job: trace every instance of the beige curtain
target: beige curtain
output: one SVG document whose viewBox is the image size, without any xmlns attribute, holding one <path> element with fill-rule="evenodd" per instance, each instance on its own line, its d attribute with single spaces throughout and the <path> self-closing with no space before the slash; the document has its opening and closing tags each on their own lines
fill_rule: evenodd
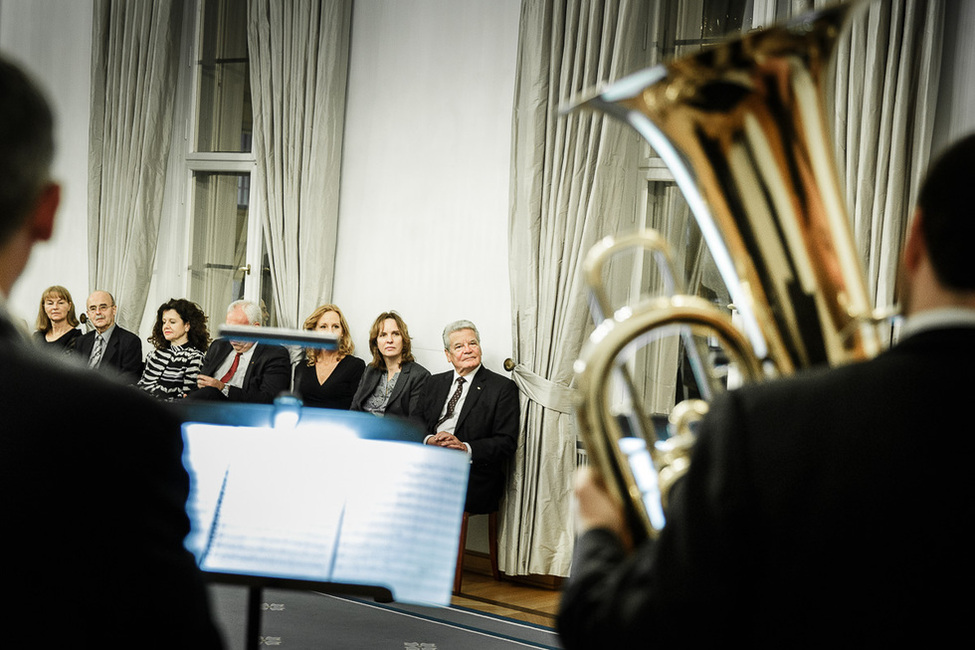
<svg viewBox="0 0 975 650">
<path fill-rule="evenodd" d="M 248 37 L 254 122 L 254 151 L 257 162 L 256 180 L 280 327 L 297 327 L 318 304 L 327 301 L 331 295 L 337 232 L 339 185 L 352 5 L 351 0 L 249 0 Z"/>
<path fill-rule="evenodd" d="M 943 0 L 894 0 L 871 3 L 855 20 L 847 37 L 840 44 L 836 58 L 835 86 L 829 92 L 834 111 L 834 139 L 839 151 L 838 164 L 845 187 L 858 248 L 865 266 L 872 298 L 879 308 L 895 303 L 897 270 L 907 226 L 913 210 L 916 190 L 930 159 L 939 76 L 945 9 Z"/>
<path fill-rule="evenodd" d="M 124 327 L 137 330 L 141 322 L 154 264 L 172 129 L 174 88 L 176 83 L 183 4 L 178 0 L 147 0 L 139 3 L 119 0 L 96 0 L 94 7 L 89 162 L 89 289 L 106 290 L 114 294 L 119 307 L 118 320 Z"/>
<path fill-rule="evenodd" d="M 514 109 L 509 243 L 514 343 L 518 364 L 512 375 L 522 392 L 521 434 L 502 511 L 499 551 L 500 568 L 510 575 L 538 574 L 568 576 L 573 535 L 570 517 L 569 486 L 576 459 L 574 424 L 569 393 L 573 365 L 588 329 L 589 312 L 580 267 L 584 255 L 600 237 L 616 231 L 621 218 L 634 212 L 638 189 L 635 178 L 638 142 L 625 126 L 586 111 L 559 118 L 559 104 L 583 90 L 632 71 L 631 56 L 641 24 L 641 3 L 624 0 L 583 0 L 568 3 L 551 0 L 525 0 L 522 5 Z"/>
</svg>

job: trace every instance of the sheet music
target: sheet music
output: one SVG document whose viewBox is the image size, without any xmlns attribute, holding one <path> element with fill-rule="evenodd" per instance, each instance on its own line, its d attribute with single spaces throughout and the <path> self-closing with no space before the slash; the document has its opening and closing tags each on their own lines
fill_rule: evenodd
<svg viewBox="0 0 975 650">
<path fill-rule="evenodd" d="M 397 601 L 449 605 L 469 465 L 466 454 L 414 443 L 372 440 L 298 429 L 286 433 L 269 428 L 191 424 L 184 427 L 193 488 L 187 510 L 194 524 L 187 545 L 206 571 L 388 587 Z"/>
<path fill-rule="evenodd" d="M 332 577 L 336 582 L 360 582 L 391 586 L 397 600 L 428 598 L 437 593 L 437 600 L 449 604 L 469 468 L 468 455 L 450 450 L 405 443 L 371 444 L 368 453 L 371 466 L 367 481 L 357 483 L 357 488 L 347 496 L 345 519 Z M 456 490 L 457 484 L 465 486 L 463 491 Z"/>
</svg>

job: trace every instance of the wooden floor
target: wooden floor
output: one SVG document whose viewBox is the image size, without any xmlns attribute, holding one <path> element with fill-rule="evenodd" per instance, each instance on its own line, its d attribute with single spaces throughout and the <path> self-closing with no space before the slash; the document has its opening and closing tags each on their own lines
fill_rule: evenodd
<svg viewBox="0 0 975 650">
<path fill-rule="evenodd" d="M 480 572 L 464 571 L 460 594 L 452 597 L 452 605 L 482 612 L 514 619 L 554 629 L 560 594 L 559 589 L 531 585 L 506 579 L 497 582 L 490 576 Z"/>
</svg>

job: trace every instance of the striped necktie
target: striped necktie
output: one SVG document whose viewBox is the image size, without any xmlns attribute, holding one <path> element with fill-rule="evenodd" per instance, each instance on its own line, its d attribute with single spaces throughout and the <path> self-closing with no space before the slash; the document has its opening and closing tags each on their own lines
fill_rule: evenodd
<svg viewBox="0 0 975 650">
<path fill-rule="evenodd" d="M 103 353 L 104 344 L 104 340 L 101 334 L 97 334 L 92 354 L 89 360 L 88 367 L 91 368 L 97 368 L 101 361 Z"/>
</svg>

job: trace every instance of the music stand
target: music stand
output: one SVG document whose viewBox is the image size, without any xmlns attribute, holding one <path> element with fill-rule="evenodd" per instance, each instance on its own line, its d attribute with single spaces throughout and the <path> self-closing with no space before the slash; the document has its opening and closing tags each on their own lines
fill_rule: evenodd
<svg viewBox="0 0 975 650">
<path fill-rule="evenodd" d="M 378 601 L 447 606 L 450 600 L 469 470 L 469 458 L 455 451 L 422 445 L 423 432 L 417 425 L 402 419 L 353 412 L 303 407 L 294 396 L 284 396 L 271 405 L 182 402 L 185 465 L 192 479 L 187 508 L 192 530 L 185 542 L 209 580 L 248 586 L 247 645 L 255 648 L 259 638 L 262 590 L 269 587 L 313 590 L 371 597 Z"/>
</svg>

